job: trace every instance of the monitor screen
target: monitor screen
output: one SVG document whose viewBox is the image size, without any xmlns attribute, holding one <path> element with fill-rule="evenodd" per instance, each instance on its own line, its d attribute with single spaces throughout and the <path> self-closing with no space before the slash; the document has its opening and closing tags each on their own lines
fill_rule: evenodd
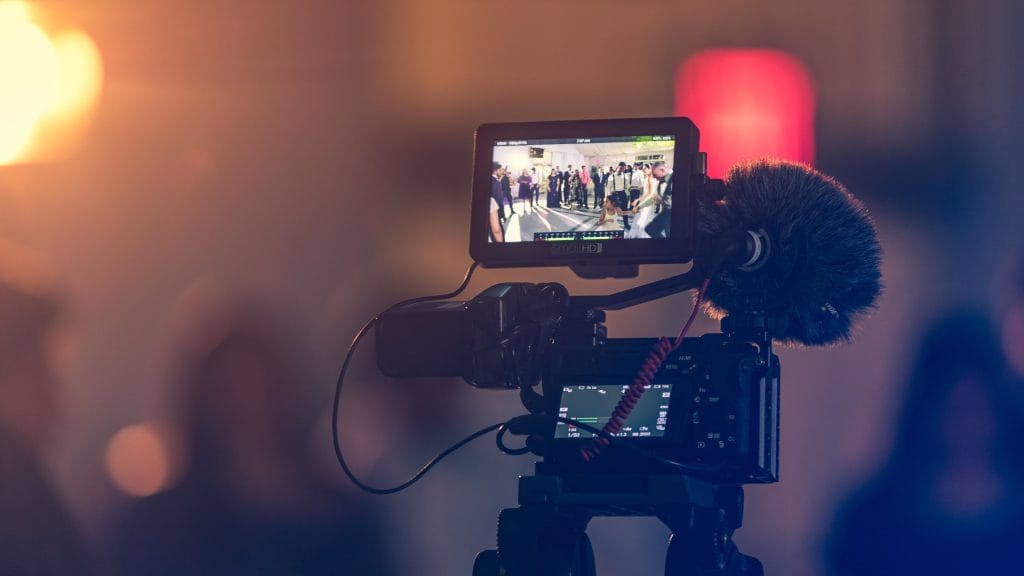
<svg viewBox="0 0 1024 576">
<path fill-rule="evenodd" d="M 567 241 L 666 238 L 672 236 L 669 219 L 654 220 L 661 213 L 671 209 L 672 201 L 671 177 L 674 158 L 675 136 L 671 134 L 640 135 L 500 140 L 494 143 L 492 159 L 497 167 L 493 175 L 496 192 L 492 209 L 496 209 L 504 226 L 501 239 L 491 234 L 489 242 L 563 242 Z"/>
<path fill-rule="evenodd" d="M 686 117 L 513 123 L 480 125 L 475 137 L 470 255 L 485 266 L 601 265 L 682 262 L 692 259 L 694 205 L 690 186 L 701 174 L 703 159 L 698 150 L 699 132 Z"/>
</svg>

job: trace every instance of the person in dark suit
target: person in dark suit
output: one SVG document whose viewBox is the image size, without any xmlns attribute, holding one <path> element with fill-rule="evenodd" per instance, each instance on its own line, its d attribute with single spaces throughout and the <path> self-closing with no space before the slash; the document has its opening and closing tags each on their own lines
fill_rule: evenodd
<svg viewBox="0 0 1024 576">
<path fill-rule="evenodd" d="M 508 201 L 510 214 L 515 214 L 513 206 L 513 199 L 511 191 L 511 182 L 508 173 L 508 167 L 503 167 L 501 176 L 500 177 L 500 183 L 503 196 L 503 199 L 499 201 L 500 205 L 506 198 Z"/>
<path fill-rule="evenodd" d="M 498 209 L 498 216 L 501 223 L 505 222 L 506 218 L 504 210 L 504 194 L 502 182 L 503 177 L 507 182 L 507 176 L 504 168 L 499 162 L 493 162 L 492 169 L 491 194 L 492 199 L 497 203 Z"/>
<path fill-rule="evenodd" d="M 591 187 L 593 188 L 594 196 L 594 208 L 600 208 L 603 204 L 603 185 L 601 182 L 601 174 L 596 166 L 592 166 L 590 169 L 590 177 Z M 600 187 L 600 192 L 598 191 Z"/>
<path fill-rule="evenodd" d="M 572 166 L 571 164 L 567 166 L 567 170 L 563 172 L 561 177 L 562 195 L 562 204 L 568 204 L 570 201 L 570 186 L 571 178 L 573 174 Z"/>
</svg>

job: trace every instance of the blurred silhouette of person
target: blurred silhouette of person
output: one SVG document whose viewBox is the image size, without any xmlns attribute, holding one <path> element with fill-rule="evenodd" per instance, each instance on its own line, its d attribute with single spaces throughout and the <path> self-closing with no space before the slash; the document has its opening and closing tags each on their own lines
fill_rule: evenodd
<svg viewBox="0 0 1024 576">
<path fill-rule="evenodd" d="M 43 461 L 44 452 L 53 439 L 59 420 L 59 383 L 51 361 L 53 339 L 60 327 L 61 305 L 44 276 L 33 277 L 32 256 L 22 249 L 0 244 L 0 574 L 64 575 L 93 573 L 94 567 L 91 552 L 62 503 Z"/>
<path fill-rule="evenodd" d="M 253 575 L 390 574 L 377 523 L 365 499 L 341 491 L 320 478 L 310 457 L 309 428 L 299 413 L 298 367 L 279 338 L 282 333 L 273 326 L 251 317 L 227 316 L 219 338 L 187 363 L 179 410 L 187 451 L 187 464 L 180 485 L 140 500 L 127 512 L 112 543 L 117 567 L 121 574 Z"/>
<path fill-rule="evenodd" d="M 1016 547 L 1024 536 L 1024 487 L 1019 447 L 1022 416 L 1017 399 L 1009 389 L 1004 359 L 989 320 L 982 315 L 962 312 L 940 321 L 925 337 L 908 388 L 905 406 L 890 459 L 883 471 L 840 510 L 826 551 L 830 570 L 835 576 L 885 574 L 986 574 L 1013 573 L 1019 566 Z"/>
</svg>

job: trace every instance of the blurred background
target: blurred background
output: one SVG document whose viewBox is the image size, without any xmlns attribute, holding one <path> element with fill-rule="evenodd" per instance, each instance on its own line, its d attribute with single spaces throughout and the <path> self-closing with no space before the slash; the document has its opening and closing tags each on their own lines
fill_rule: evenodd
<svg viewBox="0 0 1024 576">
<path fill-rule="evenodd" d="M 964 342 L 990 341 L 994 358 L 971 357 L 942 373 L 990 383 L 999 391 L 953 398 L 930 430 L 982 429 L 997 417 L 991 405 L 1017 407 L 1024 342 L 1022 151 L 1024 74 L 1014 62 L 1024 45 L 1015 25 L 1024 20 L 1024 5 L 1013 0 L 697 2 L 588 0 L 495 2 L 422 0 L 247 2 L 0 0 L 0 233 L 7 270 L 36 269 L 61 309 L 61 338 L 52 361 L 60 381 L 53 438 L 37 456 L 99 572 L 141 573 L 168 549 L 125 559 L 124 550 L 151 548 L 167 522 L 188 534 L 189 518 L 165 518 L 173 509 L 234 518 L 223 531 L 252 530 L 227 547 L 319 540 L 318 563 L 354 573 L 469 574 L 476 552 L 492 546 L 497 512 L 515 504 L 516 475 L 531 471 L 531 460 L 504 457 L 486 439 L 458 454 L 405 494 L 372 499 L 357 494 L 333 463 L 328 419 L 334 380 L 350 338 L 364 321 L 395 299 L 451 290 L 468 265 L 468 206 L 473 129 L 483 122 L 680 115 L 694 117 L 713 161 L 749 151 L 728 145 L 745 137 L 832 174 L 864 201 L 876 220 L 884 251 L 884 295 L 852 345 L 783 351 L 782 482 L 748 489 L 746 523 L 736 536 L 742 550 L 763 559 L 769 574 L 813 575 L 839 572 L 858 497 L 906 456 L 897 447 L 926 332 L 939 320 L 969 309 L 990 329 L 957 332 Z M 391 382 L 374 374 L 371 346 L 362 351 L 343 402 L 343 441 L 358 470 L 379 484 L 391 484 L 464 434 L 522 411 L 515 396 L 476 391 L 458 382 Z M 987 515 L 995 504 L 1014 511 L 1022 500 L 998 461 L 985 472 L 938 482 L 934 499 L 884 501 L 928 521 L 1002 530 L 1006 519 Z M 600 573 L 661 573 L 667 532 L 655 521 L 597 519 L 591 527 Z M 615 337 L 675 334 L 689 310 L 690 296 L 680 295 L 609 316 L 609 332 Z M 507 280 L 563 282 L 573 293 L 608 293 L 634 282 L 579 280 L 562 270 L 480 271 L 468 292 Z M 969 451 L 999 458 L 1013 427 L 1000 425 L 972 440 Z M 285 558 L 249 558 L 270 573 L 300 573 Z M 680 270 L 659 265 L 642 271 L 640 280 L 655 280 Z M 948 445 L 929 470 L 955 468 Z M 785 137 L 754 127 L 781 121 Z M 315 538 L 291 528 L 316 526 Z M 697 331 L 717 329 L 703 318 Z M 195 565 L 176 573 L 206 573 Z M 958 356 L 955 344 L 940 359 Z"/>
</svg>

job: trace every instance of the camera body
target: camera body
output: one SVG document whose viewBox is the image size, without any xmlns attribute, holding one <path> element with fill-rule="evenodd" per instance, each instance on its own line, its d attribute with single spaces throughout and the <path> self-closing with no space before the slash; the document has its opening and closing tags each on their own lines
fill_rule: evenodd
<svg viewBox="0 0 1024 576">
<path fill-rule="evenodd" d="M 564 287 L 557 284 L 508 283 L 492 286 L 468 302 L 423 303 L 382 314 L 377 327 L 378 366 L 384 374 L 397 377 L 426 376 L 460 376 L 477 388 L 520 389 L 526 407 L 533 413 L 570 419 L 599 428 L 604 426 L 658 339 L 608 339 L 602 311 L 574 304 Z M 538 473 L 612 475 L 628 471 L 645 474 L 678 473 L 680 469 L 663 461 L 677 462 L 688 475 L 719 485 L 777 482 L 778 478 L 779 398 L 780 370 L 763 318 L 739 323 L 730 318 L 723 320 L 723 332 L 684 339 L 656 371 L 611 445 L 604 448 L 599 458 L 585 462 L 580 453 L 591 441 L 591 433 L 561 421 L 531 434 L 530 449 L 545 459 L 538 466 Z"/>
<path fill-rule="evenodd" d="M 615 438 L 645 453 L 680 464 L 692 476 L 719 485 L 774 482 L 778 480 L 779 430 L 779 361 L 770 349 L 770 340 L 740 337 L 734 334 L 713 333 L 683 340 L 679 348 L 669 354 L 616 434 Z M 610 339 L 590 345 L 559 344 L 552 349 L 544 385 L 547 412 L 602 429 L 657 340 L 642 337 L 638 339 Z M 545 459 L 538 472 L 566 474 L 670 473 L 672 468 L 613 443 L 591 462 L 582 460 L 579 453 L 591 441 L 592 433 L 560 421 L 546 435 L 541 452 Z"/>
</svg>

